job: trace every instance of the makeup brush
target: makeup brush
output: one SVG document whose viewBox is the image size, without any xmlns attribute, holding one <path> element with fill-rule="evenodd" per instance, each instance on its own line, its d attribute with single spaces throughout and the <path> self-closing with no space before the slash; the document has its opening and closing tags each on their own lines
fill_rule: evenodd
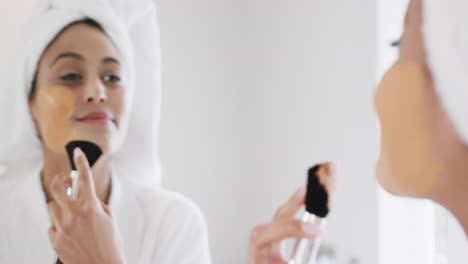
<svg viewBox="0 0 468 264">
<path fill-rule="evenodd" d="M 96 162 L 102 154 L 102 151 L 99 146 L 92 142 L 86 141 L 71 141 L 65 147 L 67 152 L 72 169 L 70 176 L 72 180 L 71 186 L 67 190 L 67 195 L 72 198 L 70 199 L 77 200 L 78 177 L 79 177 L 75 162 L 73 153 L 75 148 L 79 147 L 87 157 L 90 167 L 92 167 Z M 56 264 L 63 264 L 61 260 L 58 257 Z"/>
<path fill-rule="evenodd" d="M 314 166 L 308 170 L 308 175 L 307 190 L 305 202 L 305 211 L 302 217 L 302 221 L 315 224 L 324 228 L 326 224 L 326 218 L 329 212 L 333 193 L 334 195 L 335 173 L 332 163 L 324 163 Z M 318 236 L 314 239 L 300 239 L 296 241 L 291 258 L 288 262 L 288 264 L 310 264 L 315 263 L 319 247 L 320 247 L 321 237 Z"/>
</svg>

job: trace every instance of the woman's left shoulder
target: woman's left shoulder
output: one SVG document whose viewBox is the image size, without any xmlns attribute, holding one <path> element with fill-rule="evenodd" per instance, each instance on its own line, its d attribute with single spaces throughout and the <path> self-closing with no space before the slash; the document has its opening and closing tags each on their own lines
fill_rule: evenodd
<svg viewBox="0 0 468 264">
<path fill-rule="evenodd" d="M 201 209 L 193 200 L 182 194 L 162 187 L 156 188 L 151 188 L 141 185 L 134 185 L 133 189 L 137 199 L 147 213 L 154 217 L 158 217 L 165 216 L 171 218 L 171 216 L 177 217 L 176 216 L 185 218 L 198 219 L 203 222 L 204 217 Z"/>
<path fill-rule="evenodd" d="M 142 219 L 144 228 L 142 241 L 151 246 L 151 250 L 154 252 L 151 258 L 151 263 L 210 263 L 210 254 L 207 223 L 200 207 L 191 199 L 177 192 L 161 188 L 152 188 L 145 185 L 135 183 L 125 182 L 122 186 L 125 190 L 125 199 L 128 203 L 126 207 L 130 206 L 135 214 L 127 212 L 124 213 L 125 216 L 131 215 L 135 219 Z M 134 224 L 132 230 L 136 229 Z"/>
</svg>

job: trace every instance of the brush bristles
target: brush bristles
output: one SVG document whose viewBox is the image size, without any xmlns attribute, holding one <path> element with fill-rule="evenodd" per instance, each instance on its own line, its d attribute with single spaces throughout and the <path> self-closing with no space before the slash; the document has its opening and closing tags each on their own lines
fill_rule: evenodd
<svg viewBox="0 0 468 264">
<path fill-rule="evenodd" d="M 86 156 L 88 160 L 90 167 L 92 167 L 102 154 L 102 151 L 99 146 L 92 142 L 86 141 L 72 141 L 67 144 L 65 148 L 66 148 L 72 169 L 72 170 L 76 170 L 76 166 L 74 160 L 73 153 L 75 148 L 78 147 L 81 149 Z"/>
<path fill-rule="evenodd" d="M 306 203 L 306 211 L 317 216 L 322 218 L 327 216 L 329 212 L 328 203 L 329 196 L 327 191 L 325 187 L 320 183 L 319 178 L 317 173 L 320 168 L 321 164 L 319 164 L 309 169 L 308 174 L 308 178 L 306 198 L 305 205 Z"/>
</svg>

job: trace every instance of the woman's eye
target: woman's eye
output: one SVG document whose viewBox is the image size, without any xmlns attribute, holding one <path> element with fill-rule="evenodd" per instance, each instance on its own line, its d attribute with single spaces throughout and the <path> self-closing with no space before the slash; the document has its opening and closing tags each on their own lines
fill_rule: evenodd
<svg viewBox="0 0 468 264">
<path fill-rule="evenodd" d="M 81 80 L 81 76 L 78 74 L 74 73 L 71 73 L 64 75 L 59 78 L 63 81 L 69 82 L 74 81 Z"/>
<path fill-rule="evenodd" d="M 121 81 L 120 77 L 116 75 L 106 75 L 105 77 L 104 75 L 104 80 L 105 82 L 118 83 Z"/>
</svg>

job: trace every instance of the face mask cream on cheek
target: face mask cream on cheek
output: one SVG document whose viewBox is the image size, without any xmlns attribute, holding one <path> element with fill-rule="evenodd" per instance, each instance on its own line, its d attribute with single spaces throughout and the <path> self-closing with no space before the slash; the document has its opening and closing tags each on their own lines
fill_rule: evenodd
<svg viewBox="0 0 468 264">
<path fill-rule="evenodd" d="M 80 139 L 79 132 L 74 125 L 76 121 L 74 116 L 76 109 L 75 95 L 69 87 L 61 86 L 53 86 L 48 88 L 38 89 L 36 98 L 38 110 L 37 121 L 41 134 L 42 139 L 45 145 L 54 152 L 65 152 L 64 146 L 71 141 Z"/>
<path fill-rule="evenodd" d="M 423 66 L 413 62 L 397 62 L 384 77 L 375 96 L 375 103 L 381 126 L 381 148 L 379 161 L 377 167 L 377 177 L 384 188 L 396 195 L 427 198 L 428 194 L 434 190 L 446 166 L 443 158 L 435 147 L 437 142 L 441 140 L 437 133 L 437 116 L 435 112 L 434 96 L 431 92 L 432 84 L 428 79 Z"/>
</svg>

